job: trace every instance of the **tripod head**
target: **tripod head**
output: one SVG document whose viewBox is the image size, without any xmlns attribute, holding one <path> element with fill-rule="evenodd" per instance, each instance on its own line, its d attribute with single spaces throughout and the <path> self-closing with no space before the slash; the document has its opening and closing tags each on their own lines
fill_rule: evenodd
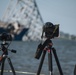
<svg viewBox="0 0 76 75">
<path fill-rule="evenodd" d="M 16 50 L 11 49 L 13 50 L 8 49 L 8 48 L 10 44 L 11 43 L 5 42 L 7 41 L 2 41 L 1 46 L 1 48 L 0 48 L 3 53 L 3 54 L 8 55 L 8 51 L 10 51 L 14 53 L 16 53 Z"/>
<path fill-rule="evenodd" d="M 7 41 L 2 41 L 1 45 L 0 43 L 1 46 L 0 51 L 2 51 L 3 52 L 1 56 L 0 57 L 0 62 L 4 59 L 2 58 L 6 58 L 8 55 L 8 51 L 10 51 L 14 53 L 16 53 L 16 50 L 11 49 L 13 50 L 8 49 L 8 48 L 10 44 L 11 43 L 5 42 Z"/>
<path fill-rule="evenodd" d="M 51 49 L 53 44 L 51 40 L 50 39 L 46 39 L 43 44 L 41 43 L 38 45 L 37 50 L 35 56 L 36 59 L 39 59 L 42 53 L 45 48 L 50 48 Z"/>
</svg>

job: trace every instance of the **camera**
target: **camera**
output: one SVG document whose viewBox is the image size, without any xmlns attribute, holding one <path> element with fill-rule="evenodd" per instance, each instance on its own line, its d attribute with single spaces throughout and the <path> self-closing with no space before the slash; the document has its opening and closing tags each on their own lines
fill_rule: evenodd
<svg viewBox="0 0 76 75">
<path fill-rule="evenodd" d="M 46 22 L 44 26 L 43 25 L 43 30 L 41 38 L 42 37 L 43 39 L 43 35 L 45 32 L 45 36 L 47 39 L 43 44 L 41 43 L 39 44 L 36 51 L 35 56 L 36 59 L 39 59 L 41 55 L 43 50 L 45 47 L 46 45 L 47 47 L 47 43 L 52 43 L 51 42 L 50 38 L 51 39 L 55 37 L 58 37 L 59 35 L 59 24 L 55 25 L 54 24 L 50 22 Z M 48 41 L 50 40 L 50 42 Z"/>
<path fill-rule="evenodd" d="M 50 22 L 46 22 L 44 26 L 43 27 L 43 32 L 45 33 L 45 37 L 48 38 L 52 39 L 52 38 L 60 36 L 59 35 L 59 24 L 55 25 L 54 24 Z"/>
<path fill-rule="evenodd" d="M 5 33 L 5 32 L 0 35 L 0 40 L 3 41 L 11 41 L 12 40 L 12 36 L 8 33 Z"/>
</svg>

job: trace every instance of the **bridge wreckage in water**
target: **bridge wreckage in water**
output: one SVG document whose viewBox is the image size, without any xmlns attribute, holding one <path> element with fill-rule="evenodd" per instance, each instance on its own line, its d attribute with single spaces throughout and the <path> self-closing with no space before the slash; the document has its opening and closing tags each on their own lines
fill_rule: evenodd
<svg viewBox="0 0 76 75">
<path fill-rule="evenodd" d="M 6 10 L 3 16 L 2 17 L 1 21 L 0 22 L 0 34 L 4 32 L 11 33 L 11 34 L 13 38 L 13 40 L 20 40 L 18 41 L 23 40 L 24 41 L 29 39 L 30 40 L 36 40 L 40 39 L 42 29 L 43 23 L 43 21 L 38 8 L 35 0 L 10 0 L 10 1 L 7 8 L 6 9 Z"/>
</svg>

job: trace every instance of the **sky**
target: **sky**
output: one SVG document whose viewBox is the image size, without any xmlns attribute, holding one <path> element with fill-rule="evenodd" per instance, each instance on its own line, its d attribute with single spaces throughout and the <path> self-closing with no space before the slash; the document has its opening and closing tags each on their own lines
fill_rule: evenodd
<svg viewBox="0 0 76 75">
<path fill-rule="evenodd" d="M 71 35 L 76 35 L 76 0 L 36 0 L 38 7 L 38 8 L 45 24 L 47 22 L 52 22 L 54 24 L 60 24 L 60 25 L 59 28 L 60 26 L 60 31 L 63 31 L 65 33 L 69 33 Z M 5 9 L 7 6 L 9 0 L 0 0 L 0 20 L 2 16 L 4 11 L 5 11 Z"/>
</svg>

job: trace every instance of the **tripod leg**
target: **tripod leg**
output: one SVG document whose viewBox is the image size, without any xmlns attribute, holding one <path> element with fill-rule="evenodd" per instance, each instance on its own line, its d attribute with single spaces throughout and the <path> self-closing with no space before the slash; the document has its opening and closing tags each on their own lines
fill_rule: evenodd
<svg viewBox="0 0 76 75">
<path fill-rule="evenodd" d="M 3 58 L 2 60 L 1 67 L 1 74 L 0 75 L 3 75 L 4 65 L 5 59 L 7 58 Z"/>
<path fill-rule="evenodd" d="M 61 75 L 63 75 L 63 73 L 59 62 L 56 52 L 55 48 L 52 48 L 53 53 L 57 64 L 60 74 Z"/>
<path fill-rule="evenodd" d="M 43 53 L 40 63 L 37 73 L 37 75 L 40 75 L 41 70 L 43 63 L 46 53 L 46 51 L 43 51 Z"/>
<path fill-rule="evenodd" d="M 51 49 L 48 53 L 48 63 L 50 74 L 51 75 L 53 75 L 53 69 L 52 60 L 52 56 Z"/>
<path fill-rule="evenodd" d="M 15 71 L 10 58 L 8 58 L 8 62 L 12 70 L 13 74 L 14 75 L 16 75 Z"/>
<path fill-rule="evenodd" d="M 76 64 L 74 70 L 74 75 L 76 75 Z"/>
</svg>

